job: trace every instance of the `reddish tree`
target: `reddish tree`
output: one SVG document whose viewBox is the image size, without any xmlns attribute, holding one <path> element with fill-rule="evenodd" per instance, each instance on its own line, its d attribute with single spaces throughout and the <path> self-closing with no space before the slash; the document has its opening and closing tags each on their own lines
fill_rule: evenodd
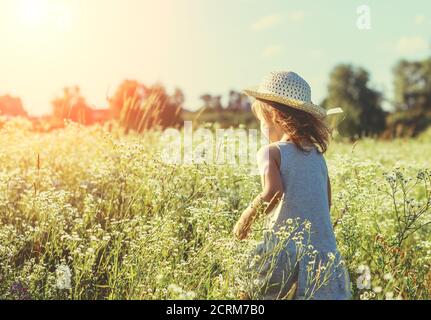
<svg viewBox="0 0 431 320">
<path fill-rule="evenodd" d="M 18 116 L 27 117 L 28 115 L 26 111 L 24 110 L 22 102 L 20 98 L 9 96 L 11 95 L 0 96 L 0 116 L 11 116 L 13 117 Z"/>
<path fill-rule="evenodd" d="M 176 126 L 180 123 L 182 107 L 184 100 L 184 96 L 180 89 L 176 89 L 172 97 L 167 94 L 165 89 L 162 85 L 158 84 L 148 87 L 134 80 L 125 80 L 118 88 L 115 94 L 110 100 L 110 104 L 113 117 L 117 118 L 127 131 L 132 129 L 138 132 L 142 132 L 151 128 L 158 126 L 164 128 L 172 126 Z"/>
</svg>

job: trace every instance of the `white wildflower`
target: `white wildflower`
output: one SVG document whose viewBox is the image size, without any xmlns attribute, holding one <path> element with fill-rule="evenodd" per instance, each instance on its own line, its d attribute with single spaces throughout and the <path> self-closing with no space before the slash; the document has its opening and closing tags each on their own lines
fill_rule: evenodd
<svg viewBox="0 0 431 320">
<path fill-rule="evenodd" d="M 394 293 L 392 292 L 387 292 L 385 296 L 386 298 L 386 300 L 394 300 Z"/>
<path fill-rule="evenodd" d="M 58 289 L 62 290 L 66 290 L 71 289 L 71 276 L 72 276 L 70 268 L 66 265 L 61 265 L 57 267 L 56 272 L 56 285 Z"/>
<path fill-rule="evenodd" d="M 370 296 L 369 292 L 365 291 L 367 292 L 365 292 L 361 295 L 360 296 L 360 300 L 370 300 Z"/>
<path fill-rule="evenodd" d="M 360 274 L 356 281 L 358 289 L 363 290 L 363 289 L 367 289 L 367 290 L 371 289 L 371 275 L 369 266 L 361 265 L 357 268 L 357 273 Z"/>
<path fill-rule="evenodd" d="M 386 273 L 388 274 L 385 274 L 383 278 L 385 279 L 383 280 L 390 281 L 394 278 L 393 277 L 390 273 Z"/>
<path fill-rule="evenodd" d="M 383 291 L 382 287 L 378 286 L 376 287 L 374 287 L 373 290 L 376 294 L 377 292 L 377 294 L 382 292 Z"/>
</svg>

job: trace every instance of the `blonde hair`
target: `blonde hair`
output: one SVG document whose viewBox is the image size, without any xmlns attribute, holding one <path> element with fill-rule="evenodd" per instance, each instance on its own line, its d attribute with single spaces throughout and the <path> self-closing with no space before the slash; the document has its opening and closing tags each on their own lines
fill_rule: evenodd
<svg viewBox="0 0 431 320">
<path fill-rule="evenodd" d="M 257 99 L 252 106 L 252 110 L 256 117 L 260 120 L 264 119 L 269 123 L 278 125 L 284 132 L 289 135 L 290 140 L 301 150 L 307 152 L 306 145 L 312 144 L 315 145 L 320 153 L 325 153 L 328 147 L 332 132 L 331 128 L 326 123 L 323 119 L 319 119 L 309 113 L 275 102 L 259 99 Z"/>
</svg>

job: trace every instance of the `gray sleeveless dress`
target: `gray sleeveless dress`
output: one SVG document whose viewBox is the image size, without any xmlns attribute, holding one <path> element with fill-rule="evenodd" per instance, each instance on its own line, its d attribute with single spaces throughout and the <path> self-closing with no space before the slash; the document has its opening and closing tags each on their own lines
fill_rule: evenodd
<svg viewBox="0 0 431 320">
<path fill-rule="evenodd" d="M 328 170 L 323 156 L 314 146 L 309 153 L 301 151 L 292 142 L 278 142 L 281 158 L 280 169 L 284 191 L 283 199 L 272 213 L 266 217 L 266 225 L 263 242 L 259 243 L 253 253 L 248 266 L 255 274 L 253 283 L 257 286 L 263 299 L 293 299 L 343 300 L 351 298 L 350 282 L 348 274 L 337 248 L 330 215 L 328 202 L 327 189 Z"/>
</svg>

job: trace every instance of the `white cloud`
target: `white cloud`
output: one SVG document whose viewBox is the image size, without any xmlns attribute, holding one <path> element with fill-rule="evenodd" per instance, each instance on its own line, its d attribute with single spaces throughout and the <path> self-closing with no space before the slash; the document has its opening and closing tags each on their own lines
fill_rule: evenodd
<svg viewBox="0 0 431 320">
<path fill-rule="evenodd" d="M 424 15 L 417 15 L 414 20 L 415 24 L 417 25 L 421 25 L 425 23 L 426 19 Z"/>
<path fill-rule="evenodd" d="M 415 37 L 401 37 L 396 45 L 396 49 L 398 53 L 407 55 L 421 52 L 427 50 L 429 46 L 428 42 L 422 37 L 417 36 Z"/>
<path fill-rule="evenodd" d="M 252 24 L 250 28 L 254 31 L 257 31 L 271 28 L 280 23 L 282 19 L 280 15 L 276 14 L 272 15 L 265 16 L 259 19 Z"/>
<path fill-rule="evenodd" d="M 305 12 L 302 10 L 293 10 L 295 11 L 290 11 L 288 14 L 288 19 L 293 22 L 302 22 L 304 20 L 305 16 Z"/>
<path fill-rule="evenodd" d="M 265 48 L 262 52 L 262 56 L 267 57 L 272 57 L 277 55 L 281 53 L 282 51 L 282 47 L 278 45 L 273 45 Z"/>
</svg>

